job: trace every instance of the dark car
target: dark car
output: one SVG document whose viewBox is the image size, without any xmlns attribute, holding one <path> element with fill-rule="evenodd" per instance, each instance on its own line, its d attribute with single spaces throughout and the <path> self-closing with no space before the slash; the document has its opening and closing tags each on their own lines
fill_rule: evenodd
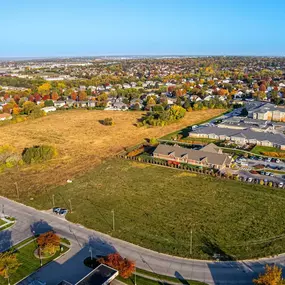
<svg viewBox="0 0 285 285">
<path fill-rule="evenodd" d="M 53 213 L 58 214 L 60 213 L 61 209 L 60 207 L 54 207 L 53 209 Z"/>
<path fill-rule="evenodd" d="M 68 210 L 66 209 L 61 209 L 59 213 L 59 215 L 64 216 L 68 213 Z"/>
</svg>

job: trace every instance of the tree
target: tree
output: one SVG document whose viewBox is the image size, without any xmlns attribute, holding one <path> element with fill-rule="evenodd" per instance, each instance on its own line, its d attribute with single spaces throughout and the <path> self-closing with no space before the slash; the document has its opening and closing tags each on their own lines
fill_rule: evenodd
<svg viewBox="0 0 285 285">
<path fill-rule="evenodd" d="M 70 96 L 72 100 L 76 100 L 77 98 L 77 93 L 74 91 L 73 91 Z"/>
<path fill-rule="evenodd" d="M 113 119 L 111 118 L 105 118 L 104 121 L 103 119 L 101 123 L 104 125 L 109 126 L 113 126 L 115 123 Z"/>
<path fill-rule="evenodd" d="M 49 83 L 46 83 L 42 84 L 42 85 L 38 87 L 38 91 L 41 95 L 45 95 L 49 94 L 51 88 L 51 84 Z"/>
<path fill-rule="evenodd" d="M 41 251 L 44 253 L 51 255 L 55 254 L 55 252 L 59 250 L 60 242 L 60 237 L 53 232 L 54 231 L 50 231 L 40 235 L 37 239 L 37 243 Z"/>
<path fill-rule="evenodd" d="M 108 256 L 101 258 L 98 259 L 98 262 L 105 264 L 119 271 L 120 276 L 124 278 L 128 278 L 131 276 L 135 269 L 135 263 L 127 259 L 122 257 L 119 253 L 112 253 L 114 254 L 109 254 Z"/>
<path fill-rule="evenodd" d="M 7 252 L 3 252 L 5 253 L 0 253 L 0 276 L 1 276 L 8 280 L 8 284 L 10 284 L 9 279 L 12 274 L 17 271 L 18 268 L 21 264 L 18 262 L 17 257 L 15 253 Z"/>
<path fill-rule="evenodd" d="M 240 115 L 246 117 L 248 114 L 248 112 L 246 108 L 243 108 Z"/>
<path fill-rule="evenodd" d="M 183 118 L 185 115 L 186 111 L 183 107 L 175 105 L 173 106 L 169 109 L 170 116 L 170 120 L 177 120 Z"/>
<path fill-rule="evenodd" d="M 54 102 L 51 100 L 46 100 L 44 103 L 45 108 L 46 107 L 50 106 L 54 106 Z"/>
<path fill-rule="evenodd" d="M 35 109 L 36 108 L 36 104 L 30 101 L 25 101 L 27 102 L 23 103 L 23 112 L 28 115 L 32 113 Z"/>
<path fill-rule="evenodd" d="M 87 99 L 87 95 L 85 91 L 80 91 L 79 96 L 79 101 L 85 101 Z"/>
<path fill-rule="evenodd" d="M 58 93 L 54 91 L 53 93 L 52 91 L 51 99 L 55 101 L 57 101 L 59 97 Z"/>
<path fill-rule="evenodd" d="M 267 264 L 265 269 L 265 273 L 264 274 L 260 274 L 258 279 L 254 279 L 253 282 L 256 285 L 281 285 L 285 284 L 284 280 L 282 278 L 282 269 L 275 265 L 271 266 Z"/>
<path fill-rule="evenodd" d="M 265 92 L 266 90 L 266 85 L 265 84 L 261 84 L 259 87 L 259 91 Z"/>
</svg>

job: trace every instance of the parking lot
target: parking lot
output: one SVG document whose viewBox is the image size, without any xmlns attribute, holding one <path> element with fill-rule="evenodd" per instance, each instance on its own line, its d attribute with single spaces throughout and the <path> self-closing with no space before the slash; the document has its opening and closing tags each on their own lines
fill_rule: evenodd
<svg viewBox="0 0 285 285">
<path fill-rule="evenodd" d="M 270 182 L 278 184 L 279 188 L 284 188 L 285 178 L 285 174 L 275 172 L 278 171 L 285 171 L 285 162 L 275 158 L 265 158 L 252 156 L 248 158 L 240 157 L 236 158 L 235 162 L 236 162 L 238 168 L 235 172 L 235 174 L 238 174 L 240 180 L 245 181 L 249 183 L 260 183 L 261 179 L 265 184 Z"/>
</svg>

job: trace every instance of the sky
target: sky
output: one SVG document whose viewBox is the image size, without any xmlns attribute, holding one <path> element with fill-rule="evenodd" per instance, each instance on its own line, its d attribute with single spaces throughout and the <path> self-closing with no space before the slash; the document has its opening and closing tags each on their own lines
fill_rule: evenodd
<svg viewBox="0 0 285 285">
<path fill-rule="evenodd" d="M 284 34 L 285 0 L 137 0 L 50 0 L 46 1 L 32 0 L 0 0 L 0 57 L 43 57 L 76 56 L 125 55 L 224 55 L 285 56 L 285 38 Z"/>
</svg>

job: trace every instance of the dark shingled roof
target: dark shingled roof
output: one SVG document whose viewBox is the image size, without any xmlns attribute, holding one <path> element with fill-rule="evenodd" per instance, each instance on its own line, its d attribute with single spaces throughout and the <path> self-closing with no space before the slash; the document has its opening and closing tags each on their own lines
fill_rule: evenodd
<svg viewBox="0 0 285 285">
<path fill-rule="evenodd" d="M 186 148 L 181 147 L 176 145 L 174 146 L 159 144 L 153 153 L 155 154 L 168 155 L 172 154 L 174 156 L 178 158 L 182 158 L 186 156 L 188 159 L 196 161 L 201 161 L 205 159 L 206 159 L 209 164 L 213 164 L 222 166 L 223 165 L 228 163 L 232 160 L 231 159 L 228 155 L 215 152 L 215 149 L 212 144 L 208 147 L 208 151 L 204 151 L 203 149 L 199 150 L 194 150 Z M 205 149 L 207 150 L 206 146 Z"/>
<path fill-rule="evenodd" d="M 106 284 L 106 282 L 110 282 L 111 281 L 118 275 L 118 271 L 110 267 L 103 264 L 100 264 L 99 266 L 92 271 L 84 278 L 77 283 L 75 284 L 78 285 L 99 285 Z"/>
</svg>

